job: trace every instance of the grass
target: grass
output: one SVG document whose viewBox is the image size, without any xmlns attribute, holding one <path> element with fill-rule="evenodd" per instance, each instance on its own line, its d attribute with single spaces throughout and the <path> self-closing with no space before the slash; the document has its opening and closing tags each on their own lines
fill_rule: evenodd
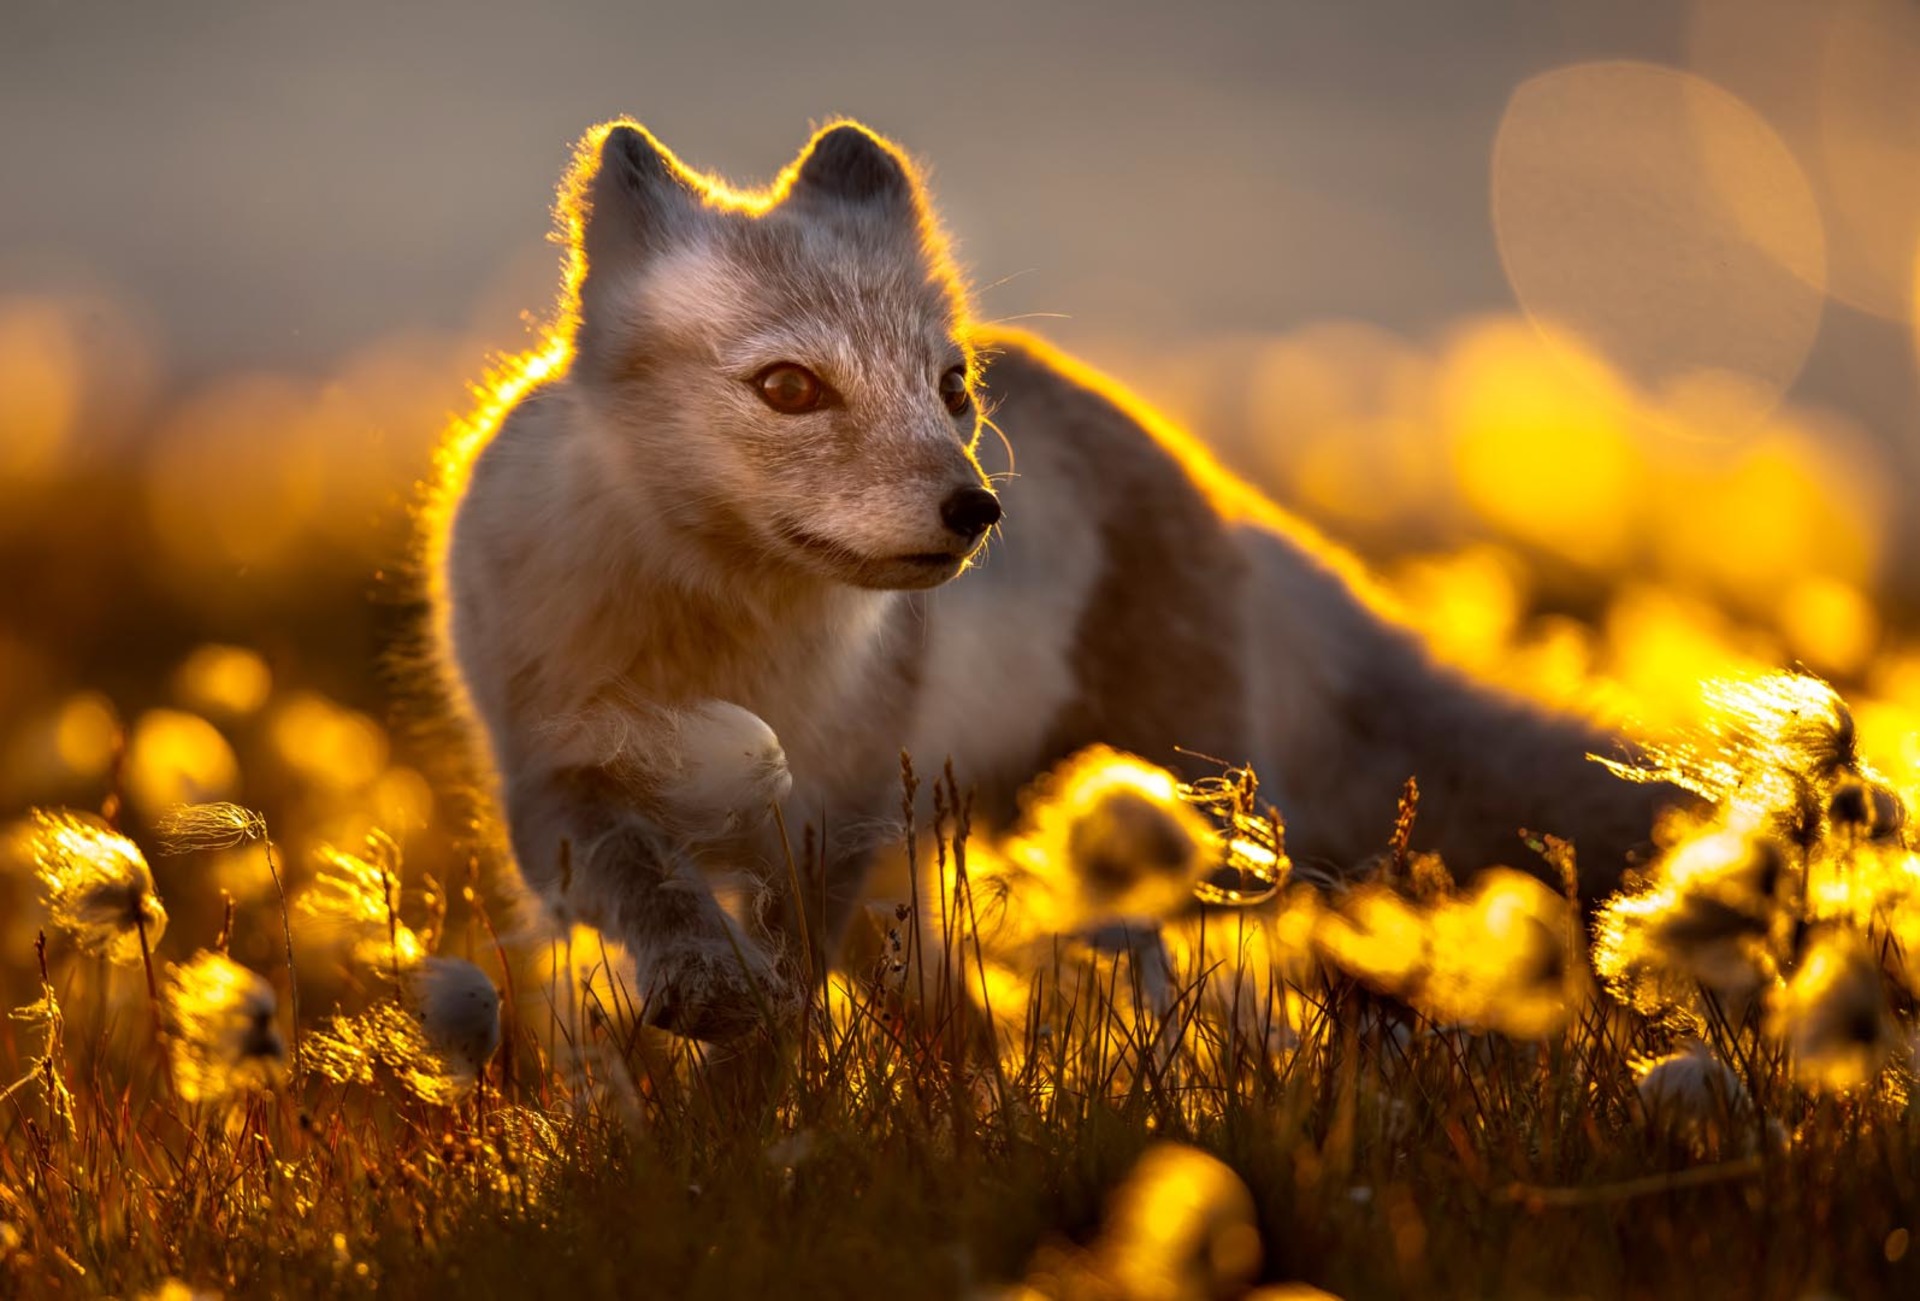
<svg viewBox="0 0 1920 1301">
<path fill-rule="evenodd" d="M 1215 963 L 1182 971 L 1171 1002 L 1180 1046 L 1165 1053 L 1157 1020 L 1130 1013 L 1124 960 L 1056 949 L 1048 994 L 1000 1042 L 946 965 L 930 981 L 836 979 L 801 1020 L 704 1062 L 682 1041 L 634 1025 L 630 1002 L 599 972 L 578 1008 L 546 994 L 523 962 L 505 1050 L 468 1097 L 435 1106 L 385 1076 L 343 1085 L 310 1070 L 224 1101 L 188 1104 L 172 1089 L 140 974 L 54 947 L 42 970 L 65 1019 L 61 1033 L 15 1021 L 13 1052 L 27 1074 L 7 1098 L 0 1136 L 0 1290 L 19 1298 L 144 1294 L 170 1280 L 231 1296 L 691 1297 L 876 1295 L 1118 1297 L 1239 1295 L 1250 1276 L 1220 1257 L 1228 1228 L 1246 1216 L 1258 1231 L 1257 1277 L 1355 1297 L 1907 1295 L 1920 1281 L 1906 1243 L 1920 1209 L 1920 1133 L 1902 1087 L 1833 1094 L 1804 1091 L 1759 1031 L 1759 1012 L 1713 1018 L 1707 1034 L 1741 1073 L 1755 1108 L 1720 1112 L 1706 1136 L 1653 1124 L 1638 1101 L 1633 1064 L 1671 1048 L 1671 1030 L 1598 996 L 1537 1043 L 1447 1027 L 1337 971 L 1320 970 L 1291 989 L 1301 1033 L 1282 1053 L 1240 1019 L 1209 1014 L 1209 988 L 1241 989 Z M 1221 1159 L 1245 1187 L 1248 1210 L 1194 1176 L 1143 1187 L 1128 1180 L 1143 1152 L 1185 1144 Z M 1114 1253 L 1102 1230 L 1130 1213 L 1164 1233 L 1152 1267 Z M 969 936 L 940 939 L 965 973 Z M 1237 924 L 1239 909 L 1205 909 L 1216 931 Z"/>
</svg>

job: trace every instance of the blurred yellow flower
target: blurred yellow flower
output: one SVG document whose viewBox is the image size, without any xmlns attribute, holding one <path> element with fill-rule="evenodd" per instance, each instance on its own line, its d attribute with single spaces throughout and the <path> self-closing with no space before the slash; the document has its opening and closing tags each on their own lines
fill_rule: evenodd
<svg viewBox="0 0 1920 1301">
<path fill-rule="evenodd" d="M 243 1089 L 263 1087 L 272 1082 L 285 1057 L 285 1046 L 275 1022 L 276 998 L 272 987 L 260 976 L 219 953 L 202 950 L 186 964 L 171 966 L 162 995 L 171 1047 L 170 1059 L 177 1093 L 187 1102 L 215 1101 Z"/>
</svg>

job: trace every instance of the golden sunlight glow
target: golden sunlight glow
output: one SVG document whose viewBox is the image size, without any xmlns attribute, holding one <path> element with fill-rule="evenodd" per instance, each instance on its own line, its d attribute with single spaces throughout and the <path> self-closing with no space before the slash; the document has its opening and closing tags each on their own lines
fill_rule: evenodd
<svg viewBox="0 0 1920 1301">
<path fill-rule="evenodd" d="M 1253 426 L 1246 432 L 1245 460 L 1260 483 L 1286 486 L 1284 497 L 1364 538 L 1393 535 L 1433 509 L 1432 482 L 1442 477 L 1446 448 L 1435 436 L 1427 409 L 1437 363 L 1422 350 L 1376 326 L 1341 322 L 1309 327 L 1261 344 L 1246 369 L 1246 413 Z M 1231 387 L 1230 375 L 1177 382 L 1168 396 L 1176 401 Z M 1224 431 L 1209 430 L 1209 438 L 1220 438 Z"/>
<path fill-rule="evenodd" d="M 1431 634 L 1437 653 L 1452 663 L 1482 664 L 1503 654 L 1517 640 L 1527 600 L 1525 568 L 1513 554 L 1501 548 L 1481 544 L 1445 556 L 1422 556 L 1403 562 L 1390 575 L 1394 588 L 1401 593 L 1411 619 Z"/>
<path fill-rule="evenodd" d="M 1438 398 L 1464 500 L 1476 515 L 1530 543 L 1584 566 L 1609 570 L 1628 560 L 1631 517 L 1620 508 L 1643 475 L 1641 451 L 1620 434 L 1630 404 L 1606 369 L 1567 347 L 1564 373 L 1549 362 L 1543 344 L 1518 326 L 1483 328 L 1463 340 L 1447 371 Z"/>
<path fill-rule="evenodd" d="M 421 773 L 406 766 L 394 766 L 386 769 L 376 780 L 367 794 L 368 811 L 375 825 L 394 828 L 401 835 L 426 829 L 432 823 L 435 807 L 433 787 Z"/>
<path fill-rule="evenodd" d="M 1834 466 L 1832 452 L 1806 431 L 1768 427 L 1752 435 L 1748 444 L 1718 462 L 1701 464 L 1691 475 L 1684 460 L 1677 465 L 1666 517 L 1658 536 L 1658 556 L 1671 570 L 1700 576 L 1753 610 L 1774 610 L 1782 588 L 1814 574 L 1854 584 L 1872 579 L 1875 561 L 1873 494 L 1852 483 Z"/>
<path fill-rule="evenodd" d="M 313 440 L 301 436 L 300 424 L 308 418 L 309 397 L 297 383 L 271 375 L 227 380 L 177 409 L 155 438 L 148 480 L 148 509 L 160 543 L 176 566 L 191 575 L 242 565 L 272 571 L 291 555 L 323 506 L 320 451 Z"/>
<path fill-rule="evenodd" d="M 1784 595 L 1780 616 L 1788 647 L 1794 657 L 1818 673 L 1854 676 L 1866 667 L 1880 637 L 1879 619 L 1870 601 L 1853 585 L 1830 578 L 1810 577 L 1792 586 Z"/>
<path fill-rule="evenodd" d="M 55 724 L 55 746 L 60 760 L 75 777 L 90 778 L 104 774 L 112 761 L 120 736 L 120 727 L 118 717 L 110 701 L 99 692 L 75 693 L 61 705 Z"/>
</svg>

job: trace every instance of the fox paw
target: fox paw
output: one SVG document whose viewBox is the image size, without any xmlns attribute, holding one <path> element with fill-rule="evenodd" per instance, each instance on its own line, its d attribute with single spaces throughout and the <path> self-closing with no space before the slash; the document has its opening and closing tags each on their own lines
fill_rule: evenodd
<svg viewBox="0 0 1920 1301">
<path fill-rule="evenodd" d="M 654 1026 L 696 1040 L 719 1043 L 737 1038 L 770 1019 L 778 1021 L 795 999 L 789 983 L 771 960 L 744 937 L 704 937 L 667 943 L 650 962 L 645 1021 Z"/>
</svg>

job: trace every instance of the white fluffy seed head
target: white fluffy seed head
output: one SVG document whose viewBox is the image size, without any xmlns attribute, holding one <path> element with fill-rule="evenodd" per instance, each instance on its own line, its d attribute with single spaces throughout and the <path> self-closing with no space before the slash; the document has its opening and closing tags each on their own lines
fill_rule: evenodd
<svg viewBox="0 0 1920 1301">
<path fill-rule="evenodd" d="M 673 813 L 692 824 L 724 832 L 759 821 L 773 804 L 786 797 L 793 784 L 783 748 L 770 726 L 753 712 L 725 701 L 710 701 L 677 716 L 673 742 L 678 750 L 672 776 L 662 790 L 663 801 Z"/>
<path fill-rule="evenodd" d="M 477 1077 L 500 1046 L 502 1036 L 499 993 L 484 971 L 462 958 L 428 957 L 403 975 L 404 995 L 433 1052 L 442 1058 L 453 1073 Z"/>
<path fill-rule="evenodd" d="M 1648 1129 L 1663 1140 L 1681 1145 L 1699 1159 L 1715 1159 L 1729 1154 L 1752 1151 L 1762 1132 L 1756 1128 L 1756 1107 L 1740 1076 L 1698 1042 L 1668 1056 L 1636 1064 L 1636 1099 Z"/>
<path fill-rule="evenodd" d="M 1751 1099 L 1739 1075 L 1703 1047 L 1697 1046 L 1645 1063 L 1640 1069 L 1635 1091 L 1649 1117 L 1672 1122 L 1695 1123 L 1737 1114 L 1751 1105 Z"/>
<path fill-rule="evenodd" d="M 275 1021 L 277 1004 L 274 990 L 265 979 L 219 953 L 202 950 L 188 963 L 170 967 L 163 995 L 176 1091 L 189 1103 L 217 1099 L 245 1089 L 266 1086 L 273 1081 L 285 1056 L 285 1045 Z"/>
<path fill-rule="evenodd" d="M 1808 942 L 1789 981 L 1770 992 L 1767 1029 L 1788 1047 L 1795 1076 L 1810 1089 L 1842 1091 L 1870 1085 L 1895 1049 L 1898 1028 L 1888 1003 L 1879 957 L 1856 933 L 1835 928 L 1819 932 Z"/>
<path fill-rule="evenodd" d="M 50 917 L 56 926 L 71 935 L 81 950 L 126 965 L 140 964 L 162 935 L 168 919 L 144 856 L 133 842 L 90 817 L 67 812 L 36 810 L 32 815 L 29 845 Z"/>
<path fill-rule="evenodd" d="M 1048 885 L 1055 901 L 1048 922 L 1058 930 L 1079 929 L 1118 920 L 1160 920 L 1191 904 L 1196 884 L 1220 861 L 1218 840 L 1202 815 L 1182 798 L 1177 778 L 1170 772 L 1102 745 L 1080 751 L 1028 790 L 1025 828 L 1012 847 L 1014 858 Z"/>
<path fill-rule="evenodd" d="M 1107 1220 L 1095 1250 L 1122 1295 L 1130 1297 L 1221 1297 L 1241 1295 L 1259 1271 L 1263 1253 L 1251 1194 L 1236 1173 L 1214 1157 L 1182 1144 L 1163 1142 L 1147 1149 L 1111 1200 Z"/>
</svg>

